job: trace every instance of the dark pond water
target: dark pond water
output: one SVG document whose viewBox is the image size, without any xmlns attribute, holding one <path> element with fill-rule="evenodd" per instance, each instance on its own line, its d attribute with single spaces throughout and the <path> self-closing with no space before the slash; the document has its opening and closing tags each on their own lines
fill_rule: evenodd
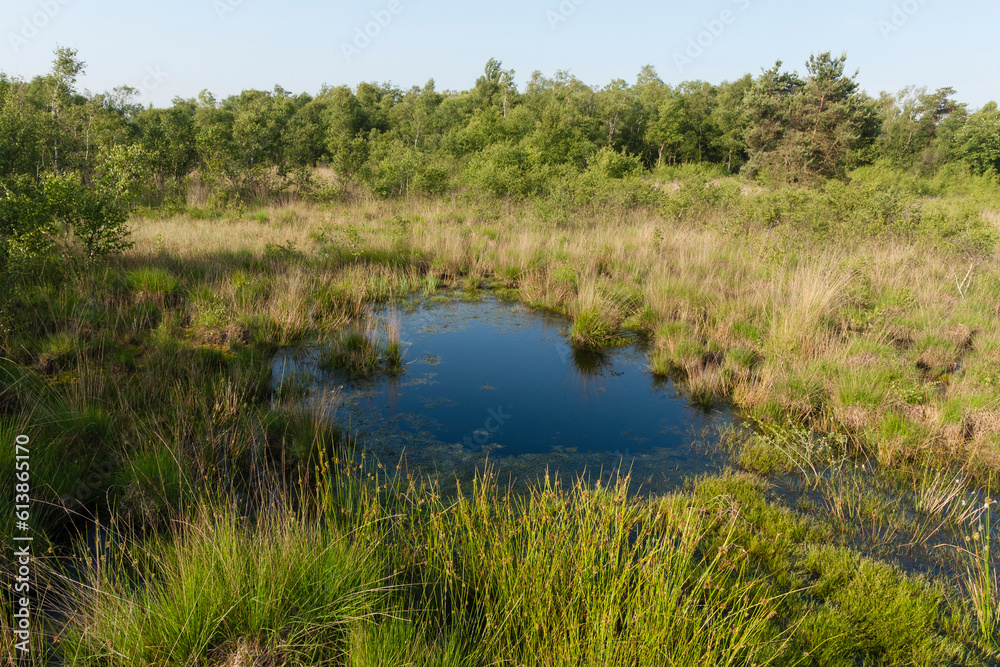
<svg viewBox="0 0 1000 667">
<path fill-rule="evenodd" d="M 312 384 L 309 399 L 356 435 L 363 446 L 388 464 L 404 459 L 408 467 L 465 477 L 488 460 L 501 475 L 524 479 L 557 469 L 565 479 L 586 472 L 592 475 L 630 469 L 634 481 L 649 491 L 677 487 L 686 477 L 717 469 L 708 445 L 732 419 L 731 413 L 694 408 L 672 382 L 656 380 L 648 370 L 648 352 L 633 346 L 598 354 L 574 350 L 569 344 L 569 320 L 488 297 L 474 302 L 458 299 L 428 301 L 374 314 L 397 323 L 408 364 L 400 377 L 352 381 L 340 374 L 320 371 L 318 349 L 284 350 L 275 358 L 273 379 L 276 389 L 289 374 L 302 373 Z"/>
</svg>

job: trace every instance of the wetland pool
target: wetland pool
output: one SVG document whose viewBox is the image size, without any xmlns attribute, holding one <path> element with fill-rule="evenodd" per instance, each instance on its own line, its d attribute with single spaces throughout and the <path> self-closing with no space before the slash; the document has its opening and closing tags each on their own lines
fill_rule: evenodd
<svg viewBox="0 0 1000 667">
<path fill-rule="evenodd" d="M 581 474 L 606 477 L 618 470 L 631 472 L 633 484 L 646 491 L 661 492 L 678 488 L 687 477 L 720 470 L 720 454 L 711 446 L 721 429 L 734 422 L 734 412 L 722 409 L 707 411 L 693 405 L 673 382 L 656 378 L 648 371 L 648 352 L 636 344 L 599 353 L 577 350 L 569 345 L 570 320 L 488 296 L 474 300 L 452 298 L 417 301 L 372 315 L 397 327 L 407 365 L 399 376 L 357 380 L 320 367 L 321 350 L 317 345 L 280 350 L 273 363 L 272 383 L 275 391 L 289 378 L 300 378 L 308 388 L 306 402 L 343 427 L 386 466 L 404 462 L 408 469 L 466 479 L 488 462 L 502 479 L 528 480 L 556 470 L 565 481 Z"/>
</svg>

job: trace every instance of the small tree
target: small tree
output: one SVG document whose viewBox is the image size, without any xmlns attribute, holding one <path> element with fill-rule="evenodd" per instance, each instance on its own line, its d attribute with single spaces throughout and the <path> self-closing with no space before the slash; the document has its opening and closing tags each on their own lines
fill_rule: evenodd
<svg viewBox="0 0 1000 667">
<path fill-rule="evenodd" d="M 54 52 L 55 57 L 53 63 L 49 81 L 51 96 L 51 106 L 50 111 L 53 128 L 53 166 L 57 171 L 60 167 L 59 152 L 62 127 L 61 111 L 74 92 L 74 87 L 78 77 L 86 70 L 86 64 L 78 58 L 77 50 L 65 47 L 57 47 Z"/>
<path fill-rule="evenodd" d="M 758 78 L 744 99 L 747 127 L 745 138 L 751 154 L 749 166 L 751 173 L 762 167 L 778 168 L 789 180 L 804 177 L 842 177 L 849 165 L 853 152 L 870 144 L 875 138 L 875 104 L 860 92 L 855 75 L 845 76 L 846 55 L 835 58 L 828 52 L 810 58 L 807 64 L 807 78 L 801 80 L 797 74 L 780 73 L 781 62 Z"/>
<path fill-rule="evenodd" d="M 969 118 L 956 137 L 957 152 L 973 172 L 981 175 L 991 173 L 1000 175 L 1000 110 L 995 102 L 991 102 Z"/>
<path fill-rule="evenodd" d="M 346 191 L 349 184 L 359 178 L 368 157 L 368 143 L 366 139 L 367 120 L 361 105 L 353 92 L 348 87 L 340 87 L 331 91 L 326 111 L 327 141 L 327 150 L 342 187 Z"/>
<path fill-rule="evenodd" d="M 150 171 L 142 149 L 138 146 L 123 147 L 119 146 L 103 152 L 99 155 L 92 186 L 86 187 L 75 175 L 57 174 L 46 179 L 45 190 L 55 219 L 63 224 L 65 232 L 71 243 L 81 244 L 88 263 L 107 255 L 119 253 L 133 246 L 129 239 L 128 217 L 143 186 L 149 181 Z"/>
</svg>

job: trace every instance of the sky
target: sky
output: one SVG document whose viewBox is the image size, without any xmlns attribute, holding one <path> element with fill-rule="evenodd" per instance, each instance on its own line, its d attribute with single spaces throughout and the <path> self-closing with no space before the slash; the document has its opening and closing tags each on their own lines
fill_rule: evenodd
<svg viewBox="0 0 1000 667">
<path fill-rule="evenodd" d="M 175 96 L 190 98 L 207 88 L 219 98 L 251 88 L 270 90 L 277 84 L 290 91 L 316 94 L 324 84 L 354 86 L 363 81 L 390 82 L 405 89 L 434 79 L 439 90 L 463 90 L 473 87 L 487 60 L 496 58 L 514 72 L 521 89 L 536 69 L 548 77 L 565 69 L 587 84 L 600 87 L 618 78 L 633 82 L 643 66 L 652 65 L 667 84 L 698 79 L 715 83 L 755 74 L 781 60 L 786 69 L 803 72 L 810 53 L 847 52 L 849 71 L 859 70 L 858 83 L 872 95 L 909 86 L 955 87 L 957 99 L 974 109 L 1000 97 L 1000 41 L 994 32 L 1000 21 L 1000 3 L 965 0 L 842 0 L 836 3 L 795 0 L 738 0 L 634 2 L 603 0 L 506 0 L 502 2 L 471 2 L 455 0 L 286 0 L 282 2 L 263 0 L 4 0 L 0 19 L 0 71 L 27 79 L 49 71 L 55 46 L 75 47 L 88 67 L 77 88 L 97 93 L 125 84 L 141 90 L 141 102 L 167 107 Z"/>
</svg>

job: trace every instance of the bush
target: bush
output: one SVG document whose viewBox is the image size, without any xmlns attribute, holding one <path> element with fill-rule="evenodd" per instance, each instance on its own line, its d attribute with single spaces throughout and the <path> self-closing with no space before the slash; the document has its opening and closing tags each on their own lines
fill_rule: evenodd
<svg viewBox="0 0 1000 667">
<path fill-rule="evenodd" d="M 149 179 L 149 170 L 144 152 L 139 146 L 123 147 L 119 146 L 101 153 L 98 158 L 98 169 L 92 178 L 93 184 L 87 187 L 77 175 L 59 173 L 48 177 L 45 182 L 45 194 L 54 217 L 65 225 L 75 241 L 82 245 L 88 260 L 122 252 L 133 245 L 129 241 L 128 217 L 144 184 Z"/>
<path fill-rule="evenodd" d="M 506 143 L 501 143 L 490 146 L 474 156 L 466 168 L 464 175 L 464 183 L 471 188 L 498 197 L 511 197 L 520 198 L 542 194 L 546 187 L 547 174 L 539 155 L 522 147 Z"/>
<path fill-rule="evenodd" d="M 605 177 L 613 179 L 621 179 L 625 177 L 642 173 L 643 167 L 640 158 L 626 153 L 620 153 L 609 147 L 603 147 L 589 160 L 587 170 Z"/>
<path fill-rule="evenodd" d="M 397 139 L 387 141 L 376 140 L 373 145 L 363 179 L 368 186 L 377 197 L 383 198 L 404 197 L 411 192 L 433 195 L 442 195 L 447 189 L 450 178 L 450 171 L 442 160 L 434 160 L 425 153 Z"/>
</svg>

